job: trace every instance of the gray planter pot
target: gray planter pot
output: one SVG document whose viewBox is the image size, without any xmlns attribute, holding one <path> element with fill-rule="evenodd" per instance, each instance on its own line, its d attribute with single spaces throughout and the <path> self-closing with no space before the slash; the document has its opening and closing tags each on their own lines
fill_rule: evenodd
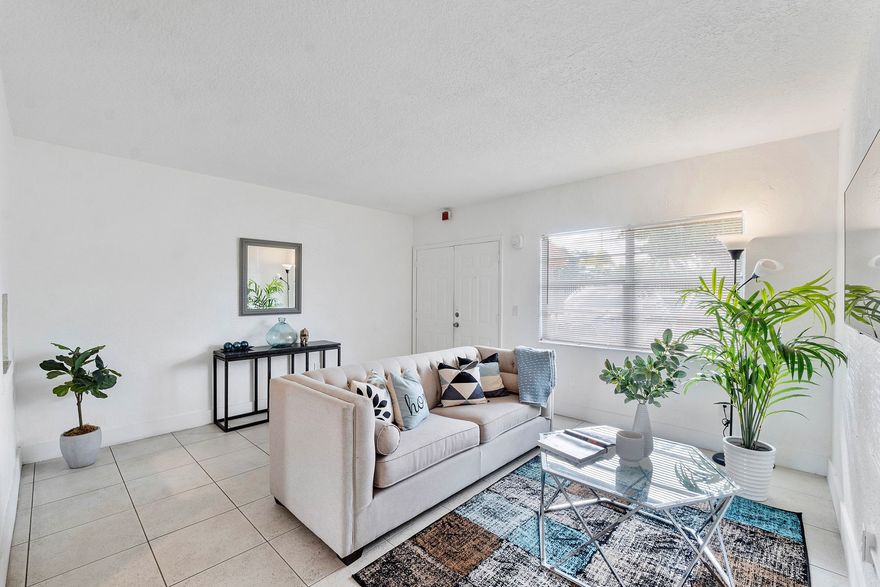
<svg viewBox="0 0 880 587">
<path fill-rule="evenodd" d="M 100 428 L 87 434 L 75 436 L 60 436 L 60 447 L 63 457 L 70 468 L 79 468 L 88 466 L 95 463 L 102 441 L 101 429 Z"/>
</svg>

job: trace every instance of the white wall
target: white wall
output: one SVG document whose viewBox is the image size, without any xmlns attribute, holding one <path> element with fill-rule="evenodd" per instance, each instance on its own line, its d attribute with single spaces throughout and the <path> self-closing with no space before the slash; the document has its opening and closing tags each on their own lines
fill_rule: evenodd
<svg viewBox="0 0 880 587">
<path fill-rule="evenodd" d="M 226 341 L 246 339 L 258 346 L 277 318 L 269 316 L 238 316 L 238 238 L 243 237 L 302 243 L 303 314 L 286 316 L 295 328 L 309 327 L 312 338 L 342 341 L 344 361 L 407 353 L 410 347 L 412 218 L 404 216 L 29 140 L 16 139 L 16 157 L 13 179 L 17 195 L 11 210 L 11 234 L 16 250 L 11 266 L 17 358 L 17 416 L 25 462 L 58 455 L 58 434 L 76 424 L 73 398 L 56 399 L 37 363 L 53 354 L 50 342 L 77 345 L 107 344 L 103 359 L 124 375 L 107 400 L 85 399 L 85 419 L 102 427 L 105 445 L 210 422 L 211 351 Z M 247 401 L 250 366 L 244 362 L 232 366 L 233 405 Z M 284 361 L 274 363 L 273 374 L 280 374 Z"/>
<path fill-rule="evenodd" d="M 538 345 L 539 242 L 541 234 L 577 229 L 648 223 L 743 209 L 747 232 L 755 236 L 747 254 L 751 260 L 769 256 L 786 264 L 786 271 L 773 280 L 776 286 L 795 285 L 835 267 L 835 215 L 837 175 L 837 133 L 825 133 L 602 177 L 505 198 L 453 211 L 453 221 L 441 223 L 437 212 L 415 218 L 415 245 L 503 234 L 503 346 Z M 597 379 L 604 358 L 620 361 L 627 353 L 598 349 L 558 346 L 558 378 L 557 413 L 595 421 L 624 425 L 631 421 L 634 409 Z M 807 422 L 795 415 L 779 415 L 768 421 L 763 438 L 777 446 L 779 463 L 809 471 L 824 473 L 831 446 L 831 382 L 822 380 L 813 398 L 791 405 L 808 416 Z M 669 400 L 651 414 L 656 434 L 720 450 L 720 411 L 713 403 L 723 398 L 720 391 L 707 387 Z M 525 234 L 525 249 L 515 250 L 508 245 L 511 235 Z M 513 306 L 518 306 L 518 318 L 512 315 Z"/>
<path fill-rule="evenodd" d="M 16 439 L 14 410 L 13 371 L 11 367 L 5 374 L 0 365 L 0 584 L 5 583 L 5 579 L 16 510 L 20 472 Z M 10 188 L 9 175 L 13 142 L 3 88 L 2 74 L 0 74 L 0 294 L 8 292 L 8 266 L 10 255 L 10 250 L 4 237 L 8 227 L 7 217 L 10 198 Z M 13 356 L 7 348 L 7 356 Z M 0 362 L 3 353 L 0 347 Z"/>
<path fill-rule="evenodd" d="M 876 494 L 880 481 L 880 455 L 877 450 L 877 439 L 880 435 L 880 343 L 858 334 L 853 328 L 838 321 L 837 335 L 849 357 L 848 368 L 835 379 L 834 442 L 832 461 L 829 465 L 829 478 L 847 558 L 850 579 L 853 585 L 880 585 L 880 578 L 873 567 L 861 560 L 861 539 L 863 528 L 880 536 L 880 509 Z M 868 50 L 860 65 L 850 105 L 840 131 L 839 183 L 838 196 L 838 290 L 843 284 L 844 233 L 843 210 L 845 189 L 880 128 L 880 42 L 880 23 L 877 23 L 874 43 L 868 44 Z M 842 297 L 838 302 L 839 313 L 843 305 Z"/>
</svg>

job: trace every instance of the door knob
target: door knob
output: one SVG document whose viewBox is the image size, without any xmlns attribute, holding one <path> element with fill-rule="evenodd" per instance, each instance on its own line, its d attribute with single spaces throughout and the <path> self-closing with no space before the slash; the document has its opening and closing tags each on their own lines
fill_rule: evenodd
<svg viewBox="0 0 880 587">
<path fill-rule="evenodd" d="M 459 322 L 454 322 L 453 325 L 456 328 L 460 327 L 459 326 Z"/>
<path fill-rule="evenodd" d="M 454 317 L 458 318 L 460 315 L 460 314 L 457 310 L 454 314 Z"/>
</svg>

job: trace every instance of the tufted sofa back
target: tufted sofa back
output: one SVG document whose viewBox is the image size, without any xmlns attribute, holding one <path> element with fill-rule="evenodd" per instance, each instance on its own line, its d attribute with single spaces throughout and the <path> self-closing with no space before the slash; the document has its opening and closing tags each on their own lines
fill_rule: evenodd
<svg viewBox="0 0 880 587">
<path fill-rule="evenodd" d="M 478 359 L 498 351 L 500 367 L 505 385 L 510 391 L 516 391 L 516 369 L 513 356 L 513 351 L 488 347 L 477 347 L 467 346 L 431 352 L 376 360 L 304 372 L 302 375 L 339 388 L 347 389 L 351 380 L 365 381 L 370 370 L 386 375 L 391 372 L 399 373 L 408 369 L 418 372 L 430 409 L 440 404 L 440 394 L 437 368 L 440 362 L 457 366 L 457 357 L 466 357 L 470 359 Z"/>
</svg>

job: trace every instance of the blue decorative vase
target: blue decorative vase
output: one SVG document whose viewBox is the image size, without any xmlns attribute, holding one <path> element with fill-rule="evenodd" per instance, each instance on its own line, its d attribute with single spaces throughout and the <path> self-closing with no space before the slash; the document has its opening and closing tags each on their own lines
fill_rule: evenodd
<svg viewBox="0 0 880 587">
<path fill-rule="evenodd" d="M 286 318 L 280 317 L 275 325 L 267 332 L 266 339 L 268 344 L 273 347 L 284 347 L 291 346 L 297 341 L 297 332 L 291 326 L 286 323 Z"/>
</svg>

